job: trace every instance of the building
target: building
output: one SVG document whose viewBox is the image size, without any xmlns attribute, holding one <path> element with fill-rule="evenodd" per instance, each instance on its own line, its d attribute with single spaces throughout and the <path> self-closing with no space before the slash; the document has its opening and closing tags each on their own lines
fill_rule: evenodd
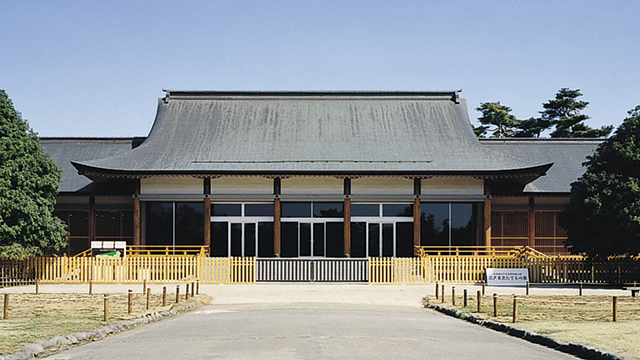
<svg viewBox="0 0 640 360">
<path fill-rule="evenodd" d="M 454 92 L 266 92 L 166 91 L 166 97 L 159 99 L 157 117 L 147 138 L 43 138 L 42 146 L 64 170 L 56 214 L 70 225 L 70 255 L 86 249 L 90 240 L 124 240 L 133 245 L 208 245 L 212 256 L 303 257 L 413 257 L 415 246 L 529 245 L 547 253 L 564 253 L 565 232 L 556 223 L 556 216 L 568 199 L 570 184 L 582 174 L 581 164 L 601 140 L 509 139 L 476 139 L 470 125 L 466 102 Z"/>
</svg>

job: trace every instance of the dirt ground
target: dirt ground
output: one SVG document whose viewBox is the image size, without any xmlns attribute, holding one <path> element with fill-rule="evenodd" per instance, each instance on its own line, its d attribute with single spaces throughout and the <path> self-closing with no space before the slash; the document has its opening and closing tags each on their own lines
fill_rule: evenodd
<svg viewBox="0 0 640 360">
<path fill-rule="evenodd" d="M 463 307 L 463 297 L 456 296 L 456 306 L 453 306 L 450 295 L 443 304 L 441 298 L 429 297 L 429 303 L 458 309 L 470 314 L 510 324 L 515 327 L 542 334 L 549 335 L 560 341 L 579 343 L 615 353 L 622 356 L 640 359 L 640 342 L 637 337 L 640 332 L 640 299 L 627 296 L 618 296 L 618 322 L 613 322 L 613 302 L 611 296 L 518 296 L 518 316 L 517 323 L 513 324 L 513 296 L 499 296 L 498 301 L 498 317 L 493 317 L 493 296 L 482 296 L 482 312 L 478 315 L 476 297 L 468 297 L 467 307 Z"/>
<path fill-rule="evenodd" d="M 0 355 L 12 353 L 20 349 L 25 345 L 39 339 L 47 339 L 57 335 L 66 335 L 79 331 L 97 328 L 104 326 L 104 294 L 10 294 L 8 305 L 8 319 L 0 320 Z M 171 305 L 175 303 L 175 294 L 167 294 L 167 306 L 162 307 L 162 294 L 150 294 L 150 310 L 146 309 L 147 294 L 132 294 L 132 313 L 128 314 L 128 294 L 110 294 L 109 299 L 109 323 L 141 316 L 152 311 L 160 311 L 169 309 Z M 0 295 L 0 309 L 4 309 L 4 298 Z M 182 294 L 181 302 L 185 298 Z"/>
</svg>

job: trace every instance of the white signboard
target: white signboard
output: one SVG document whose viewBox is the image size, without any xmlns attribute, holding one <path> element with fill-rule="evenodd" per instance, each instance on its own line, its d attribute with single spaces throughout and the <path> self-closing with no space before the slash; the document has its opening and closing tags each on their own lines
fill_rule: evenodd
<svg viewBox="0 0 640 360">
<path fill-rule="evenodd" d="M 495 268 L 486 268 L 486 277 L 488 286 L 526 286 L 526 284 L 529 280 L 529 274 L 528 269 L 524 268 L 509 268 L 505 269 Z"/>
</svg>

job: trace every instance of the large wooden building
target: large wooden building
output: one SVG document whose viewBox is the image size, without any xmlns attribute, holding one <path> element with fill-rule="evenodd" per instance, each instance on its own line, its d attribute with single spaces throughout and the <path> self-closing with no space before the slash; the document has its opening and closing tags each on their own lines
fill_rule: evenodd
<svg viewBox="0 0 640 360">
<path fill-rule="evenodd" d="M 508 245 L 528 245 L 550 254 L 564 253 L 565 234 L 555 218 L 568 198 L 571 183 L 582 174 L 581 164 L 601 140 L 511 139 L 476 139 L 470 125 L 466 102 L 454 92 L 262 92 L 166 91 L 166 96 L 158 101 L 157 117 L 147 138 L 42 138 L 43 147 L 64 171 L 55 214 L 67 222 L 70 232 L 69 255 L 87 249 L 91 240 L 124 240 L 133 245 L 210 245 L 210 256 L 303 257 L 413 257 L 415 246 Z"/>
</svg>

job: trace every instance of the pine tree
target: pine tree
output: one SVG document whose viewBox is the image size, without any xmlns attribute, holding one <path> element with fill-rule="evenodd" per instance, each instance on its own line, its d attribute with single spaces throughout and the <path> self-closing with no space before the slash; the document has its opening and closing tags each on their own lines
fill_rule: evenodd
<svg viewBox="0 0 640 360">
<path fill-rule="evenodd" d="M 640 252 L 640 105 L 629 112 L 629 116 L 623 122 L 612 136 L 602 143 L 583 165 L 587 168 L 584 174 L 571 185 L 570 201 L 559 217 L 560 225 L 568 231 L 567 244 L 572 252 L 579 253 L 584 252 L 595 258 L 603 258 L 613 255 L 637 256 Z"/>
<path fill-rule="evenodd" d="M 500 104 L 500 102 L 486 102 L 481 104 L 481 106 L 475 109 L 483 114 L 478 119 L 482 125 L 493 126 L 492 133 L 492 137 L 496 138 L 504 138 L 513 136 L 518 126 L 519 122 L 514 115 L 510 114 L 512 109 L 506 106 Z M 480 128 L 473 128 L 479 138 L 479 132 L 482 136 L 487 129 L 481 126 Z"/>
<path fill-rule="evenodd" d="M 581 112 L 590 104 L 585 101 L 579 101 L 576 99 L 582 95 L 579 89 L 571 90 L 568 88 L 560 88 L 554 99 L 542 105 L 545 110 L 541 112 L 541 120 L 555 126 L 555 130 L 549 135 L 553 138 L 590 138 L 605 137 L 609 135 L 613 129 L 613 126 L 605 126 L 598 129 L 591 128 L 583 123 L 590 117 Z"/>
<path fill-rule="evenodd" d="M 42 254 L 46 252 L 54 252 L 66 245 L 67 236 L 66 225 L 59 219 L 52 215 L 55 203 L 55 196 L 58 192 L 62 171 L 42 149 L 37 134 L 33 132 L 15 109 L 12 102 L 4 90 L 0 90 L 0 258 L 21 259 Z"/>
</svg>

